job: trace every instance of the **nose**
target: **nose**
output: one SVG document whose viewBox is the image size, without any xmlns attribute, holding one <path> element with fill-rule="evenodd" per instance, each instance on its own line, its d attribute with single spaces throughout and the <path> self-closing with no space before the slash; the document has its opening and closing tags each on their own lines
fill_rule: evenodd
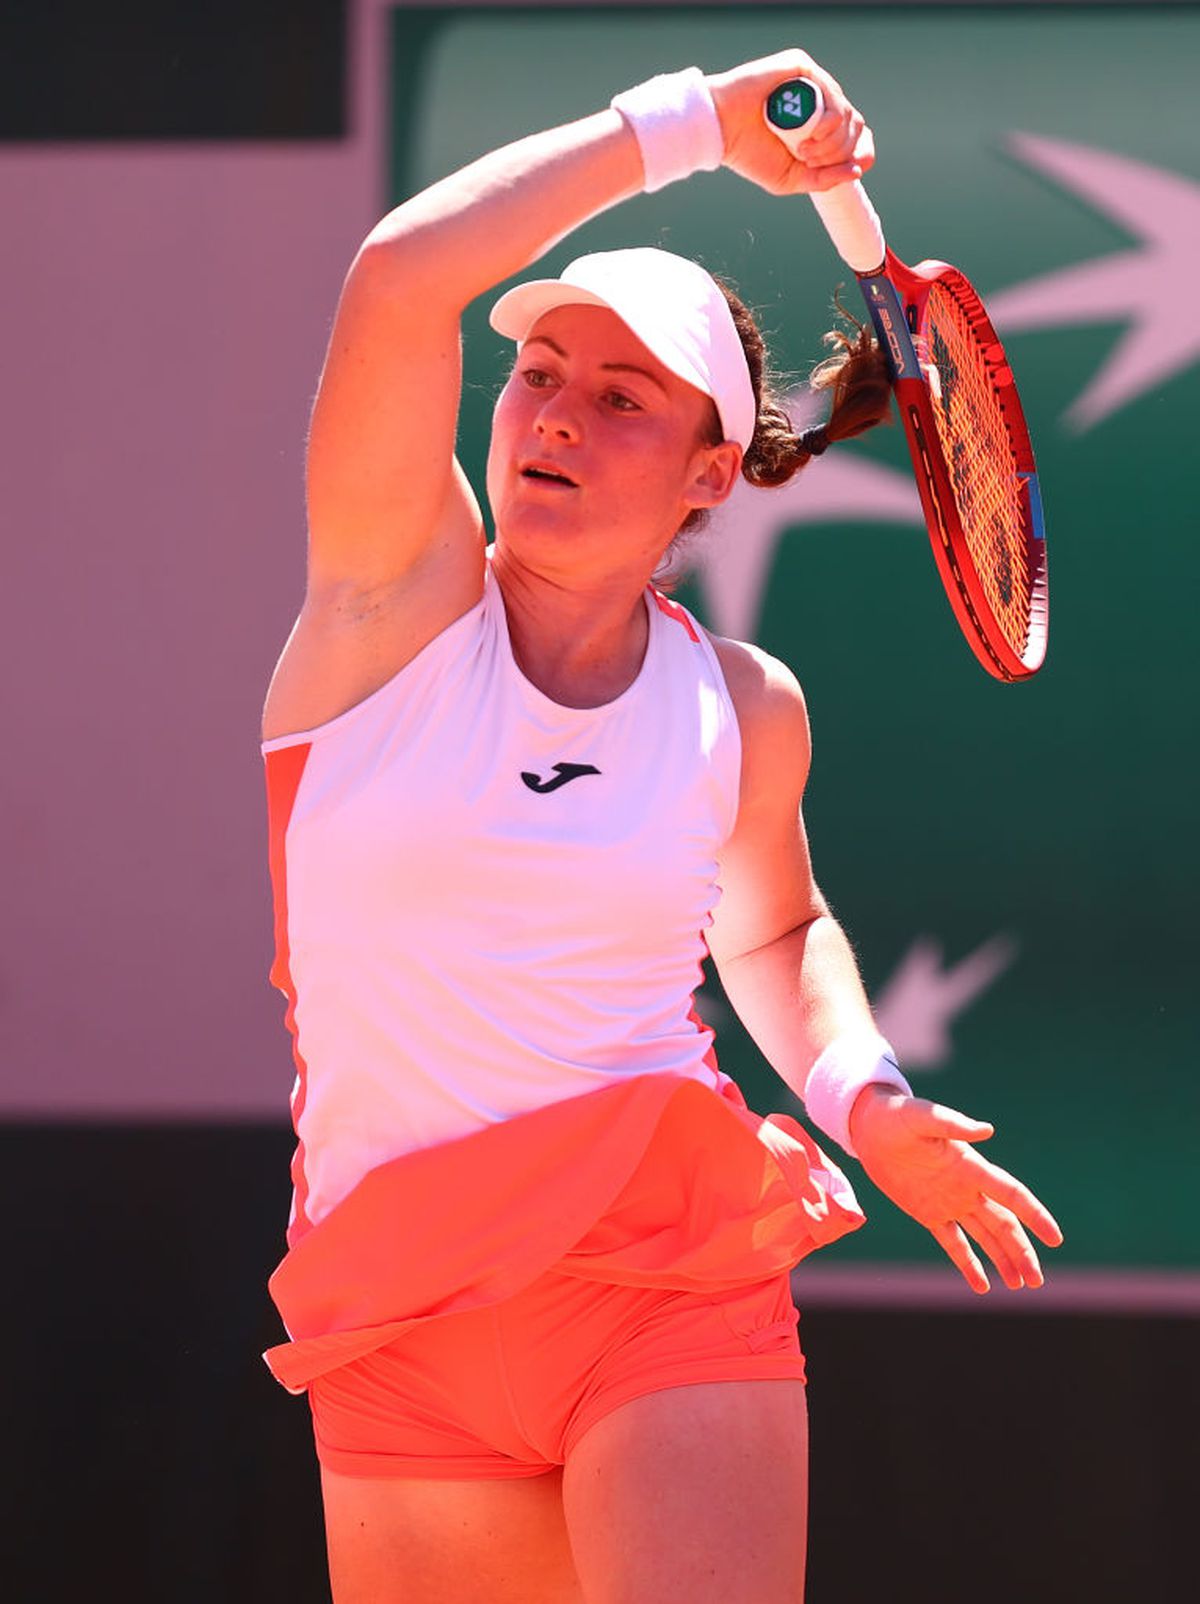
<svg viewBox="0 0 1200 1604">
<path fill-rule="evenodd" d="M 565 443 L 577 443 L 581 436 L 577 410 L 565 388 L 560 387 L 547 395 L 534 420 L 535 429 L 540 437 L 552 437 Z"/>
</svg>

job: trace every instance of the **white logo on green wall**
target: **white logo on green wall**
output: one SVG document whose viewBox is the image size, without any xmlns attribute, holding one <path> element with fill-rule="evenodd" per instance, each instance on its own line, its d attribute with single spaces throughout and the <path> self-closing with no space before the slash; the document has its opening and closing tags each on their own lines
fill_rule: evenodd
<svg viewBox="0 0 1200 1604">
<path fill-rule="evenodd" d="M 1200 183 L 1123 155 L 1044 137 L 1016 134 L 1007 142 L 1017 156 L 1087 202 L 1139 239 L 1136 247 L 1041 276 L 987 298 L 992 318 L 1005 333 L 1095 323 L 1120 322 L 1129 325 L 1124 337 L 1066 414 L 1069 426 L 1084 431 L 1184 371 L 1200 358 L 1200 308 L 1194 295 L 1180 295 L 1180 288 L 1190 282 L 1200 257 Z"/>
</svg>

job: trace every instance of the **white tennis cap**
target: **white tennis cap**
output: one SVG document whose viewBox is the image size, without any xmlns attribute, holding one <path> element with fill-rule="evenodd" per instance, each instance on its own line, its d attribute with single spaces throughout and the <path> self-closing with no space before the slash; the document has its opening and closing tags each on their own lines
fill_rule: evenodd
<svg viewBox="0 0 1200 1604">
<path fill-rule="evenodd" d="M 666 368 L 714 399 L 725 436 L 747 449 L 754 432 L 757 411 L 745 355 L 726 300 L 712 277 L 697 263 L 656 248 L 640 247 L 584 255 L 571 262 L 557 279 L 534 280 L 512 288 L 496 302 L 489 317 L 492 328 L 521 344 L 540 317 L 555 307 L 572 304 L 599 305 L 611 309 Z"/>
</svg>

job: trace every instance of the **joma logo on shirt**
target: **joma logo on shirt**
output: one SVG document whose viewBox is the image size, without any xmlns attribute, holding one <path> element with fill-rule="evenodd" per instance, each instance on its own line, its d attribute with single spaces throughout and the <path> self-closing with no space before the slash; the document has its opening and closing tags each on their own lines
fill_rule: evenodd
<svg viewBox="0 0 1200 1604">
<path fill-rule="evenodd" d="M 559 762 L 554 765 L 554 778 L 544 781 L 537 773 L 522 771 L 521 778 L 527 787 L 536 792 L 544 794 L 554 791 L 578 777 L 591 774 L 595 775 L 601 772 L 592 765 Z"/>
</svg>

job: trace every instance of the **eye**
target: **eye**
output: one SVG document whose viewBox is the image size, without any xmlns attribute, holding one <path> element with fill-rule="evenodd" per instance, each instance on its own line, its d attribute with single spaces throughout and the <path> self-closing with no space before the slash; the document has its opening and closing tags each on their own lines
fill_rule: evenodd
<svg viewBox="0 0 1200 1604">
<path fill-rule="evenodd" d="M 643 408 L 635 400 L 622 392 L 614 390 L 606 392 L 605 399 L 615 410 L 627 412 L 640 412 Z"/>
<path fill-rule="evenodd" d="M 535 389 L 543 388 L 551 382 L 551 375 L 544 370 L 532 367 L 520 369 L 520 376 L 522 381 L 527 387 Z"/>
</svg>

